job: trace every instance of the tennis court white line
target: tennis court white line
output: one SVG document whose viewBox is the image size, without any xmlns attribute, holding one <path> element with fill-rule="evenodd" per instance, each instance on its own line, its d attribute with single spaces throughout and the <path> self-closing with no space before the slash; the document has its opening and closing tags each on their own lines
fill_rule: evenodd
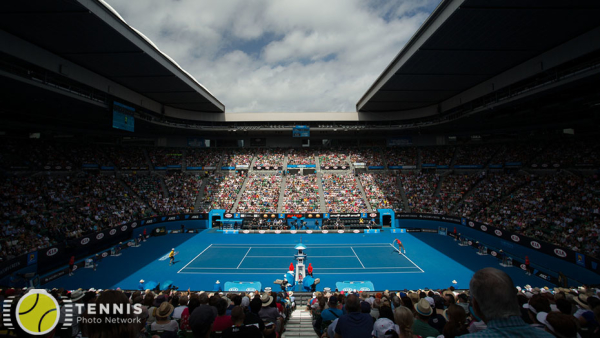
<svg viewBox="0 0 600 338">
<path fill-rule="evenodd" d="M 261 243 L 255 244 L 251 243 L 245 244 L 236 244 L 218 243 L 214 243 L 213 246 L 228 246 L 226 247 L 235 246 L 239 246 L 266 247 L 281 246 L 292 247 L 301 243 L 276 243 L 271 245 L 267 244 L 259 244 Z M 364 245 L 379 245 L 386 246 L 390 243 L 334 243 L 336 244 L 330 243 L 308 243 L 304 242 L 301 244 L 305 245 L 326 246 L 356 246 L 356 247 Z"/>
<path fill-rule="evenodd" d="M 255 257 L 260 258 L 293 258 L 293 256 L 289 255 L 285 256 L 247 256 L 247 258 L 251 258 Z M 314 256 L 310 255 L 307 257 L 314 258 L 333 258 L 352 257 L 356 257 L 354 256 Z"/>
<path fill-rule="evenodd" d="M 403 256 L 413 264 L 422 272 L 424 272 L 424 270 L 423 270 L 409 258 L 404 254 L 401 255 Z"/>
<path fill-rule="evenodd" d="M 246 253 L 246 254 L 243 258 L 238 265 L 236 269 L 239 269 L 239 265 L 240 267 L 241 265 L 247 256 L 250 251 L 251 251 L 252 247 L 250 247 Z"/>
<path fill-rule="evenodd" d="M 363 268 L 364 269 L 365 267 L 360 259 L 352 247 L 350 247 L 353 252 L 361 265 Z"/>
<path fill-rule="evenodd" d="M 344 249 L 349 247 L 366 248 L 387 248 L 388 246 L 386 243 L 381 245 L 373 245 L 369 246 L 365 245 L 361 246 L 353 245 L 339 246 L 333 247 L 326 245 L 306 245 L 307 249 Z M 252 247 L 256 249 L 269 249 L 273 248 L 282 249 L 280 248 L 286 249 L 295 250 L 293 246 L 272 246 L 258 247 L 254 245 L 238 245 L 240 246 L 230 245 L 224 246 L 213 245 L 213 249 L 218 249 L 241 248 L 245 248 Z"/>
<path fill-rule="evenodd" d="M 409 261 L 422 272 L 424 272 L 424 270 L 423 270 L 409 258 L 404 254 L 401 255 L 403 256 Z M 395 248 L 392 244 L 388 244 L 391 246 L 395 249 Z"/>
<path fill-rule="evenodd" d="M 184 269 L 192 262 L 201 255 L 213 245 L 211 244 L 200 253 L 190 261 L 182 268 L 176 273 L 179 273 Z"/>
<path fill-rule="evenodd" d="M 216 273 L 218 272 L 180 272 L 183 274 L 201 274 L 212 275 L 216 274 L 223 275 L 279 275 L 282 273 L 250 273 L 228 272 L 222 272 Z M 397 272 L 361 272 L 351 273 L 354 275 L 363 275 L 384 274 L 394 274 L 417 273 L 425 273 L 422 271 L 408 272 L 402 271 Z M 347 273 L 320 273 L 320 275 L 347 275 Z"/>
<path fill-rule="evenodd" d="M 313 270 L 343 270 L 366 269 L 414 269 L 419 267 L 413 266 L 410 267 L 371 267 L 367 268 L 365 267 L 361 268 L 355 267 L 357 268 L 313 268 Z M 190 267 L 186 269 L 206 269 L 211 270 L 209 269 L 220 270 L 230 270 L 239 269 L 237 268 L 232 268 L 212 267 Z M 241 269 L 248 270 L 282 270 L 282 268 L 243 268 Z M 353 257 L 355 256 L 350 256 Z"/>
</svg>

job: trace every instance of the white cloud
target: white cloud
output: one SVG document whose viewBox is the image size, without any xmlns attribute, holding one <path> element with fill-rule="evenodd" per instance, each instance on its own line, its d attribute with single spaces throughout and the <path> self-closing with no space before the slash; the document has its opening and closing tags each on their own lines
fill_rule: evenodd
<svg viewBox="0 0 600 338">
<path fill-rule="evenodd" d="M 354 111 L 356 103 L 428 16 L 430 10 L 440 1 L 346 0 L 229 0 L 225 1 L 173 0 L 107 0 L 127 22 L 148 37 L 160 48 L 205 86 L 225 105 L 228 112 L 303 112 Z"/>
</svg>

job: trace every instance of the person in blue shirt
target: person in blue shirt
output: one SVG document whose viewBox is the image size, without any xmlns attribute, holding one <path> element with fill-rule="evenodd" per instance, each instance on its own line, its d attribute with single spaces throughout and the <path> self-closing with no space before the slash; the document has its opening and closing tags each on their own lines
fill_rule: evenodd
<svg viewBox="0 0 600 338">
<path fill-rule="evenodd" d="M 343 311 L 337 308 L 338 304 L 338 300 L 336 296 L 332 295 L 328 301 L 328 308 L 321 312 L 322 323 L 321 328 L 321 333 L 323 333 L 332 322 L 343 315 Z"/>
<path fill-rule="evenodd" d="M 145 290 L 145 286 L 144 285 L 145 281 L 143 279 L 141 280 L 140 281 L 138 285 L 138 290 L 144 291 Z"/>
<path fill-rule="evenodd" d="M 500 337 L 533 338 L 537 337 L 550 338 L 555 337 L 548 332 L 529 325 L 523 321 L 513 282 L 509 275 L 502 271 L 494 268 L 485 268 L 476 272 L 473 276 L 470 282 L 470 291 L 472 298 L 473 309 L 475 315 L 483 320 L 487 325 L 487 329 L 474 333 L 462 336 L 460 337 L 469 338 L 493 338 Z"/>
<path fill-rule="evenodd" d="M 367 313 L 360 313 L 360 300 L 357 295 L 351 294 L 346 299 L 346 308 L 347 314 L 341 316 L 335 328 L 335 338 L 357 338 L 370 337 L 373 329 L 373 318 Z"/>
</svg>

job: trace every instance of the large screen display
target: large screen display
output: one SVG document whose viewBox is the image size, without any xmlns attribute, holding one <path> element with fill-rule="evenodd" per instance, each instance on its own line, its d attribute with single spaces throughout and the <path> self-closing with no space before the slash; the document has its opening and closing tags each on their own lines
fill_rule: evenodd
<svg viewBox="0 0 600 338">
<path fill-rule="evenodd" d="M 293 128 L 293 137 L 309 137 L 310 135 L 310 127 L 308 126 L 302 125 L 298 125 Z"/>
<path fill-rule="evenodd" d="M 113 104 L 113 128 L 127 131 L 134 132 L 134 125 L 135 120 L 133 115 L 135 111 L 135 109 L 126 105 L 122 104 L 118 102 L 114 101 Z"/>
</svg>

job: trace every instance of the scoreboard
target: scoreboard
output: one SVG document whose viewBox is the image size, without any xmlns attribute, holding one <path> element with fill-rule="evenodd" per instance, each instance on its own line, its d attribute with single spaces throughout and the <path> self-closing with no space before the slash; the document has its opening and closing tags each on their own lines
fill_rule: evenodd
<svg viewBox="0 0 600 338">
<path fill-rule="evenodd" d="M 113 123 L 112 128 L 119 129 L 127 131 L 134 132 L 134 128 L 135 120 L 133 115 L 135 111 L 135 108 L 133 108 L 115 101 L 113 103 Z"/>
<path fill-rule="evenodd" d="M 310 135 L 310 127 L 305 125 L 298 125 L 293 128 L 293 137 L 309 137 Z"/>
</svg>

